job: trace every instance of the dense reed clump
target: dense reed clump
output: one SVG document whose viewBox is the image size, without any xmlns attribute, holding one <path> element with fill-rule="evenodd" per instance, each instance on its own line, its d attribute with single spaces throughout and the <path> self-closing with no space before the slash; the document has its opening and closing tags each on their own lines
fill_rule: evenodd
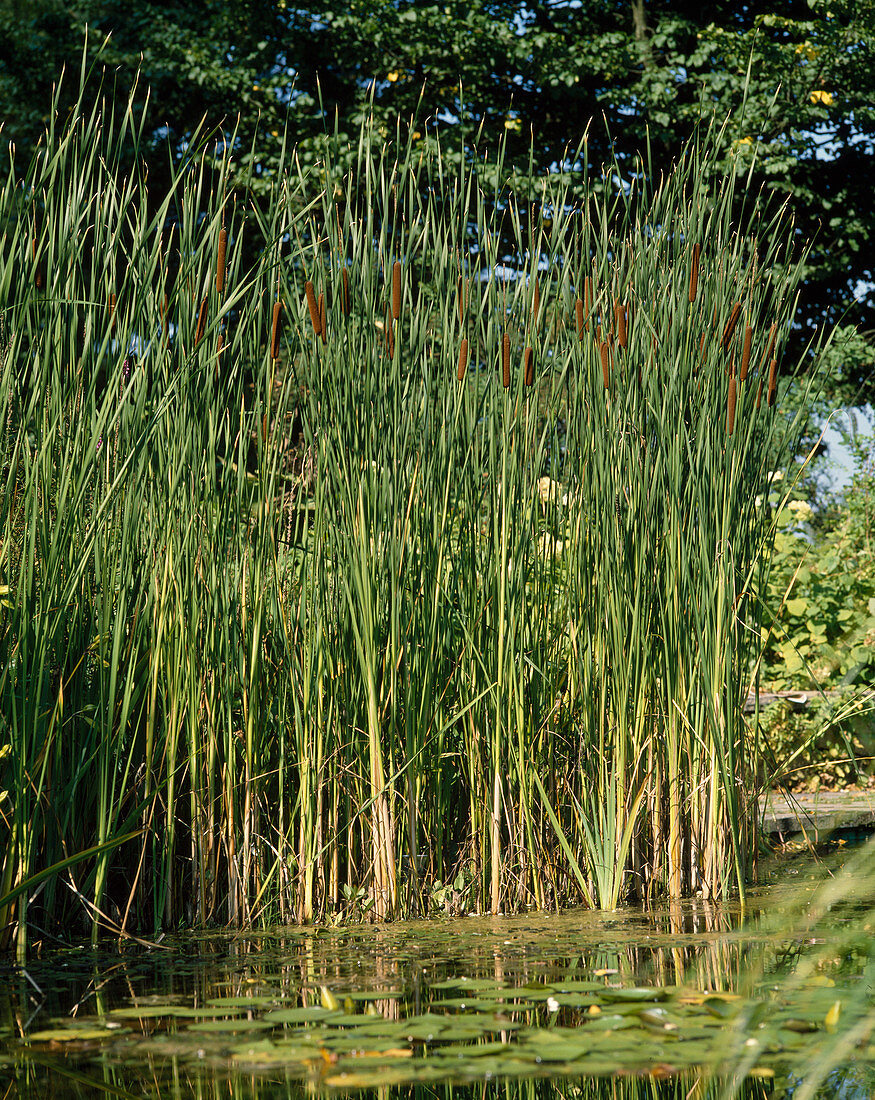
<svg viewBox="0 0 875 1100">
<path fill-rule="evenodd" d="M 374 144 L 366 127 L 352 155 L 326 140 L 324 164 L 308 175 L 289 158 L 263 203 L 227 203 L 230 163 L 194 142 L 167 195 L 149 195 L 143 178 L 116 167 L 142 137 L 131 111 L 106 120 L 83 104 L 26 164 L 14 163 L 2 186 L 2 517 L 0 661 L 0 936 L 23 949 L 29 921 L 137 931 L 188 922 L 309 921 L 335 912 L 381 918 L 427 913 L 436 885 L 454 879 L 468 908 L 502 910 L 742 890 L 753 860 L 757 744 L 740 713 L 755 660 L 772 528 L 754 498 L 794 445 L 794 428 L 777 400 L 793 369 L 777 370 L 800 269 L 790 260 L 791 228 L 750 201 L 745 224 L 731 221 L 736 177 L 714 180 L 714 133 L 689 147 L 668 178 L 626 177 L 618 165 L 594 182 L 584 171 L 505 185 L 501 148 L 454 165 L 436 145 Z"/>
</svg>

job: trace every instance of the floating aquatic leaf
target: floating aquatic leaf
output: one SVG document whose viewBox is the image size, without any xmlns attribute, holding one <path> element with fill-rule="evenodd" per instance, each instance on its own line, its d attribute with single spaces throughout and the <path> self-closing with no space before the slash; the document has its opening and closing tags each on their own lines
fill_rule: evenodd
<svg viewBox="0 0 875 1100">
<path fill-rule="evenodd" d="M 638 987 L 617 988 L 603 987 L 599 993 L 599 999 L 614 1003 L 622 1003 L 655 1001 L 659 1002 L 668 999 L 669 994 L 664 988 Z"/>
<path fill-rule="evenodd" d="M 795 1018 L 791 1018 L 780 1021 L 780 1027 L 787 1030 L 800 1034 L 805 1034 L 819 1030 L 819 1025 L 816 1021 Z"/>
<path fill-rule="evenodd" d="M 436 1049 L 435 1053 L 445 1058 L 453 1058 L 476 1059 L 505 1052 L 510 1049 L 509 1044 L 501 1041 L 490 1041 L 479 1044 L 453 1045 L 442 1046 Z"/>
<path fill-rule="evenodd" d="M 548 1007 L 552 1001 L 556 1006 L 573 1007 L 587 1009 L 593 1006 L 597 1007 L 597 1003 L 591 995 L 587 995 L 583 993 L 571 992 L 560 992 L 548 999 Z"/>
<path fill-rule="evenodd" d="M 203 1020 L 189 1025 L 187 1029 L 190 1032 L 218 1033 L 223 1032 L 240 1032 L 262 1030 L 267 1030 L 274 1026 L 270 1021 L 259 1019 L 238 1018 L 240 1019 L 233 1019 Z"/>
<path fill-rule="evenodd" d="M 113 1018 L 130 1019 L 171 1018 L 182 1018 L 186 1019 L 212 1017 L 227 1015 L 227 1009 L 218 1007 L 194 1007 L 171 1004 L 160 1005 L 156 1004 L 128 1006 L 110 1009 L 110 1014 Z"/>
<path fill-rule="evenodd" d="M 553 990 L 557 993 L 586 992 L 600 992 L 604 990 L 605 986 L 603 982 L 574 979 L 570 980 L 564 980 L 553 983 Z"/>
<path fill-rule="evenodd" d="M 98 1026 L 94 1027 L 62 1027 L 47 1029 L 31 1032 L 24 1037 L 26 1042 L 80 1042 L 112 1039 L 117 1037 L 120 1032 L 107 1030 L 106 1026 Z"/>
<path fill-rule="evenodd" d="M 283 1047 L 268 1040 L 264 1040 L 233 1048 L 230 1053 L 233 1060 L 239 1063 L 263 1065 L 280 1064 L 288 1065 L 293 1064 L 305 1065 L 317 1058 L 321 1060 L 321 1055 L 318 1049 L 310 1046 Z"/>
<path fill-rule="evenodd" d="M 428 1020 L 414 1017 L 403 1025 L 403 1031 L 408 1041 L 421 1041 L 430 1042 L 439 1037 L 442 1031 L 446 1030 L 444 1019 Z"/>
<path fill-rule="evenodd" d="M 447 1041 L 452 1042 L 462 1042 L 466 1040 L 475 1040 L 481 1037 L 486 1031 L 493 1030 L 493 1028 L 472 1026 L 458 1026 L 452 1025 L 441 1030 L 438 1036 L 441 1042 Z"/>
<path fill-rule="evenodd" d="M 612 1013 L 603 1013 L 588 1020 L 585 1026 L 587 1032 L 606 1031 L 612 1031 L 635 1027 L 636 1022 L 633 1014 L 623 1015 Z"/>
<path fill-rule="evenodd" d="M 460 997 L 455 997 L 443 999 L 436 1003 L 436 1007 L 444 1007 L 475 1011 L 482 1010 L 494 1009 L 498 1007 L 498 1000 L 474 996 L 470 998 Z"/>
<path fill-rule="evenodd" d="M 664 1031 L 673 1030 L 677 1030 L 678 1025 L 663 1008 L 645 1008 L 639 1014 L 639 1018 L 643 1024 L 651 1028 Z"/>
<path fill-rule="evenodd" d="M 730 1019 L 738 1015 L 739 1007 L 737 1003 L 733 1003 L 722 997 L 712 996 L 704 1000 L 703 1006 L 709 1014 L 721 1020 L 725 1020 Z"/>
<path fill-rule="evenodd" d="M 330 1010 L 315 1005 L 292 1008 L 285 1008 L 273 1010 L 265 1014 L 264 1019 L 268 1020 L 275 1024 L 293 1024 L 324 1020 L 331 1015 Z"/>
<path fill-rule="evenodd" d="M 361 1027 L 373 1024 L 374 1017 L 366 1014 L 342 1013 L 331 1013 L 323 1017 L 324 1022 L 332 1027 L 340 1026 L 345 1027 Z"/>
<path fill-rule="evenodd" d="M 283 999 L 275 996 L 229 996 L 209 999 L 206 1003 L 210 1007 L 217 1007 L 230 1008 L 235 1007 L 256 1009 L 275 1005 Z"/>
</svg>

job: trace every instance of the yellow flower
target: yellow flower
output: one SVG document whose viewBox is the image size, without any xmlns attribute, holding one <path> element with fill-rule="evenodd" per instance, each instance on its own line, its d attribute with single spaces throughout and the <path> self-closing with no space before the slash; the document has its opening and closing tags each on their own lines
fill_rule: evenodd
<svg viewBox="0 0 875 1100">
<path fill-rule="evenodd" d="M 504 121 L 504 126 L 506 130 L 519 131 L 521 128 L 521 121 L 517 118 L 506 118 Z"/>
<path fill-rule="evenodd" d="M 749 136 L 736 140 L 735 144 L 739 146 L 742 145 L 752 144 L 752 138 Z"/>
<path fill-rule="evenodd" d="M 810 97 L 812 103 L 816 104 L 820 103 L 826 106 L 832 106 L 835 101 L 833 96 L 830 92 L 823 90 L 816 90 L 811 92 Z"/>
<path fill-rule="evenodd" d="M 392 83 L 397 82 L 400 76 L 400 72 L 396 70 L 392 70 L 387 75 L 387 80 Z"/>
<path fill-rule="evenodd" d="M 421 138 L 421 133 L 417 130 L 412 133 L 412 140 L 417 140 Z"/>
</svg>

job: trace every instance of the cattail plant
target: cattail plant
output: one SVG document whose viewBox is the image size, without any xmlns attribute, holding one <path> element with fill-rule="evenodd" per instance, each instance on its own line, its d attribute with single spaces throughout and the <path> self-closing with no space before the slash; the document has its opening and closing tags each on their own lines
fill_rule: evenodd
<svg viewBox="0 0 875 1100">
<path fill-rule="evenodd" d="M 777 394 L 777 359 L 772 358 L 770 364 L 768 381 L 767 400 L 767 406 L 770 408 L 774 406 Z"/>
<path fill-rule="evenodd" d="M 534 385 L 534 354 L 531 346 L 527 346 L 524 351 L 523 369 L 525 386 L 530 387 Z"/>
<path fill-rule="evenodd" d="M 457 372 L 457 380 L 463 381 L 466 373 L 469 355 L 469 343 L 467 338 L 463 338 L 460 345 Z"/>
<path fill-rule="evenodd" d="M 736 302 L 733 306 L 732 310 L 724 328 L 721 343 L 724 352 L 728 352 L 732 337 L 740 315 L 741 309 L 741 302 Z"/>
<path fill-rule="evenodd" d="M 392 271 L 392 319 L 396 320 L 400 319 L 401 313 L 401 265 L 399 261 L 394 261 Z"/>
<path fill-rule="evenodd" d="M 201 302 L 197 317 L 195 337 L 195 345 L 199 344 L 204 334 L 207 320 L 208 304 L 208 299 L 205 297 Z"/>
<path fill-rule="evenodd" d="M 308 280 L 305 284 L 305 295 L 308 308 L 314 333 L 318 337 L 321 333 L 321 315 L 313 284 Z"/>
<path fill-rule="evenodd" d="M 0 179 L 0 208 L 10 247 L 0 256 L 8 333 L 0 373 L 11 411 L 4 424 L 2 583 L 11 587 L 0 636 L 0 706 L 13 751 L 0 759 L 0 924 L 23 952 L 29 927 L 112 919 L 126 935 L 193 921 L 243 924 L 428 914 L 437 884 L 462 874 L 471 908 L 496 911 L 743 892 L 756 848 L 756 786 L 763 768 L 742 712 L 757 653 L 773 524 L 752 502 L 792 451 L 799 424 L 784 408 L 756 416 L 762 393 L 776 406 L 778 327 L 787 332 L 802 268 L 786 262 L 787 222 L 737 218 L 742 177 L 723 172 L 715 134 L 702 134 L 658 184 L 647 170 L 631 181 L 619 165 L 539 181 L 538 204 L 552 222 L 526 220 L 532 194 L 498 153 L 478 147 L 476 161 L 364 134 L 357 146 L 328 135 L 313 174 L 289 155 L 255 201 L 227 202 L 226 190 L 249 182 L 195 142 L 164 196 L 147 194 L 135 158 L 136 109 L 118 112 L 112 125 L 84 98 L 51 140 L 58 157 L 17 164 Z M 41 890 L 9 895 L 15 885 L 76 858 L 79 901 L 50 874 Z M 132 367 L 109 325 L 138 338 L 155 331 Z M 51 257 L 53 294 L 16 276 Z M 747 383 L 755 334 L 767 332 L 756 392 Z M 522 349 L 519 386 L 511 386 L 512 334 Z M 746 319 L 738 369 L 734 369 L 741 302 Z M 193 289 L 216 286 L 195 314 Z M 45 196 L 36 232 L 31 195 Z M 173 224 L 171 250 L 154 228 Z M 261 247 L 226 249 L 249 234 Z M 548 301 L 567 303 L 550 325 Z M 283 327 L 283 301 L 300 303 Z"/>
<path fill-rule="evenodd" d="M 726 430 L 727 436 L 731 436 L 734 432 L 737 397 L 737 384 L 735 376 L 733 374 L 729 380 L 729 385 L 727 401 Z"/>
<path fill-rule="evenodd" d="M 698 295 L 700 254 L 701 252 L 701 245 L 697 243 L 693 245 L 689 287 L 689 303 L 695 303 Z"/>
<path fill-rule="evenodd" d="M 216 290 L 219 295 L 223 295 L 226 270 L 227 231 L 223 226 L 219 233 L 216 273 Z"/>
<path fill-rule="evenodd" d="M 751 352 L 752 347 L 753 331 L 752 327 L 748 325 L 745 328 L 743 345 L 741 361 L 739 371 L 739 381 L 743 383 L 746 379 L 748 375 Z"/>
</svg>

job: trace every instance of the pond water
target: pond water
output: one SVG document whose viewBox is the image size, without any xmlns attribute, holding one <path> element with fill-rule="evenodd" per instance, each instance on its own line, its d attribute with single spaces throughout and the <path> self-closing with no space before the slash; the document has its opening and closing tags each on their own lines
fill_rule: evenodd
<svg viewBox="0 0 875 1100">
<path fill-rule="evenodd" d="M 474 917 L 381 925 L 277 929 L 265 934 L 186 934 L 149 945 L 62 948 L 0 973 L 0 1097 L 179 1096 L 261 1098 L 378 1091 L 381 1100 L 411 1098 L 532 1100 L 536 1097 L 690 1097 L 738 1087 L 745 1096 L 807 1095 L 816 1081 L 815 1095 L 869 1100 L 875 1083 L 875 1044 L 870 1040 L 873 979 L 869 910 L 862 901 L 833 905 L 826 935 L 822 919 L 812 930 L 811 877 L 802 873 L 802 888 L 760 891 L 743 917 L 738 909 L 691 902 L 654 913 L 580 911 L 501 918 Z"/>
</svg>

